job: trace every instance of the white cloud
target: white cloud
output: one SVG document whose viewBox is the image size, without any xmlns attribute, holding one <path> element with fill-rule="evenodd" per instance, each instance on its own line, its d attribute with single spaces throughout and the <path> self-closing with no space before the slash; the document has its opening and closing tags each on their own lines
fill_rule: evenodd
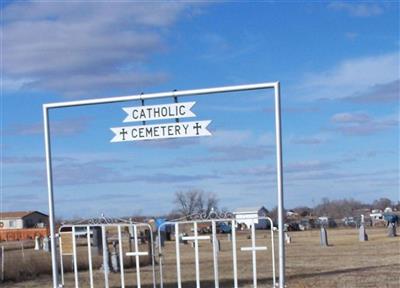
<svg viewBox="0 0 400 288">
<path fill-rule="evenodd" d="M 86 130 L 91 119 L 84 117 L 79 118 L 74 118 L 63 120 L 57 120 L 52 122 L 51 127 L 51 133 L 58 135 L 68 135 L 77 134 L 82 132 Z M 36 123 L 27 124 L 21 125 L 15 125 L 4 132 L 9 135 L 27 136 L 32 135 L 43 135 L 43 123 L 38 122 Z"/>
<path fill-rule="evenodd" d="M 359 3 L 355 2 L 351 3 L 347 2 L 337 1 L 338 2 L 333 2 L 328 5 L 328 8 L 339 11 L 344 11 L 351 15 L 351 16 L 360 17 L 366 17 L 375 16 L 383 14 L 384 10 L 382 6 L 377 3 Z"/>
<path fill-rule="evenodd" d="M 6 90 L 18 87 L 53 91 L 75 96 L 91 94 L 101 91 L 108 92 L 114 89 L 118 91 L 131 91 L 135 88 L 162 82 L 166 79 L 166 73 L 162 71 L 148 71 L 147 62 L 154 54 L 163 52 L 167 49 L 164 39 L 169 29 L 189 5 L 177 2 L 154 3 L 138 2 L 98 2 L 94 3 L 82 2 L 39 2 L 17 2 L 9 4 L 3 11 L 2 37 L 4 58 L 3 69 L 8 85 Z"/>
<path fill-rule="evenodd" d="M 220 130 L 212 131 L 212 133 L 213 137 L 206 137 L 200 140 L 201 144 L 203 144 L 209 147 L 217 147 L 235 145 L 239 145 L 246 144 L 252 137 L 252 131 L 248 130 L 224 130 Z"/>
<path fill-rule="evenodd" d="M 345 35 L 346 38 L 350 40 L 355 40 L 359 35 L 358 33 L 352 32 L 346 32 Z"/>
<path fill-rule="evenodd" d="M 374 117 L 370 115 L 365 112 L 346 112 L 344 113 L 337 113 L 332 116 L 331 121 L 334 125 L 336 130 L 344 134 L 349 135 L 367 135 L 372 134 L 392 128 L 399 125 L 398 115 L 389 115 L 381 117 Z"/>
<path fill-rule="evenodd" d="M 361 103 L 381 103 L 394 102 L 399 101 L 400 93 L 400 80 L 398 80 L 391 82 L 380 84 L 375 85 L 368 89 L 360 93 L 355 94 L 346 98 L 348 100 L 352 102 Z"/>
<path fill-rule="evenodd" d="M 363 112 L 358 112 L 352 113 L 347 112 L 343 113 L 338 113 L 332 116 L 332 122 L 339 123 L 363 123 L 371 120 L 371 118 L 367 113 Z"/>
<path fill-rule="evenodd" d="M 326 142 L 330 139 L 330 135 L 326 134 L 317 134 L 313 135 L 295 135 L 291 137 L 290 138 L 290 142 L 291 144 L 308 145 L 318 145 Z"/>
<path fill-rule="evenodd" d="M 327 70 L 308 74 L 303 81 L 304 84 L 300 88 L 307 99 L 340 99 L 352 97 L 355 95 L 360 95 L 369 91 L 372 87 L 396 81 L 400 78 L 399 71 L 399 53 L 395 52 L 386 54 L 346 60 L 338 64 L 337 66 Z"/>
</svg>

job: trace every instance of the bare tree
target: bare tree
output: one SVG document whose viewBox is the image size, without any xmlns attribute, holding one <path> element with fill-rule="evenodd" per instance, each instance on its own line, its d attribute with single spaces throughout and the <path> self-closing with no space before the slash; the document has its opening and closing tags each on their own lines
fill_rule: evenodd
<svg viewBox="0 0 400 288">
<path fill-rule="evenodd" d="M 218 204 L 219 200 L 215 194 L 216 193 L 207 193 L 201 192 L 199 196 L 199 204 L 200 204 L 199 208 L 199 212 L 202 212 L 206 214 L 207 215 L 209 215 L 211 211 L 212 210 L 216 211 L 218 208 Z"/>
<path fill-rule="evenodd" d="M 338 219 L 348 216 L 359 216 L 353 213 L 359 209 L 366 208 L 369 206 L 364 204 L 359 201 L 352 199 L 330 200 L 326 198 L 323 198 L 320 204 L 314 207 L 314 213 L 318 216 L 326 216 Z"/>
<path fill-rule="evenodd" d="M 174 202 L 177 207 L 178 212 L 184 216 L 188 216 L 193 214 L 197 212 L 201 201 L 201 191 L 193 190 L 185 192 L 180 191 L 175 193 L 175 197 Z"/>
<path fill-rule="evenodd" d="M 380 199 L 373 201 L 372 205 L 374 209 L 379 209 L 383 210 L 388 207 L 392 207 L 392 203 L 393 204 L 391 200 L 387 198 L 380 198 Z"/>
<path fill-rule="evenodd" d="M 206 213 L 207 216 L 212 209 L 217 210 L 217 206 L 219 201 L 217 197 L 214 193 L 206 193 L 201 190 L 191 190 L 186 192 L 180 191 L 175 193 L 175 197 L 174 202 L 176 206 L 177 211 L 181 214 L 187 217 L 196 213 Z"/>
</svg>

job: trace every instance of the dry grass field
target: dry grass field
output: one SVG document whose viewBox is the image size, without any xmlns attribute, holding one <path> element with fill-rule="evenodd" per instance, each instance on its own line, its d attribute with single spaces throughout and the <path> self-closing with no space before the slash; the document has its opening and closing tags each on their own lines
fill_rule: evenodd
<svg viewBox="0 0 400 288">
<path fill-rule="evenodd" d="M 329 247 L 319 247 L 319 230 L 296 232 L 291 232 L 292 242 L 286 246 L 287 260 L 287 287 L 400 287 L 400 237 L 394 238 L 387 238 L 385 228 L 366 229 L 370 240 L 366 242 L 358 242 L 358 230 L 354 229 L 328 229 Z M 264 231 L 257 231 L 257 245 L 268 246 L 268 251 L 257 251 L 257 270 L 259 287 L 272 287 L 271 245 L 269 235 Z M 250 252 L 239 251 L 239 247 L 251 246 L 251 240 L 247 239 L 248 233 L 241 233 L 237 239 L 238 271 L 240 287 L 252 287 L 252 260 Z M 221 250 L 219 259 L 220 287 L 232 287 L 232 247 L 225 234 L 218 235 L 221 242 Z M 209 241 L 200 241 L 200 255 L 201 287 L 214 287 L 213 277 L 212 246 Z M 183 287 L 195 287 L 195 258 L 194 249 L 189 245 L 181 245 L 181 255 Z M 174 242 L 166 242 L 165 250 L 164 287 L 176 287 L 176 271 L 174 251 Z M 51 286 L 51 277 L 47 275 L 38 275 L 35 279 L 18 283 L 10 282 L 0 283 L 1 287 L 11 287 L 15 288 L 30 287 L 35 288 Z M 40 273 L 46 273 L 49 269 L 49 255 L 39 251 L 27 267 L 35 268 L 39 265 L 43 266 Z M 126 287 L 136 287 L 136 280 L 135 267 L 125 269 Z M 150 266 L 146 266 L 141 269 L 142 287 L 150 287 L 152 275 Z M 103 274 L 98 268 L 102 258 L 97 258 L 95 268 L 95 287 L 102 287 Z M 120 273 L 110 273 L 110 287 L 120 287 Z M 88 273 L 84 270 L 79 275 L 80 287 L 88 287 Z M 65 276 L 66 287 L 74 287 L 73 274 L 69 272 Z M 71 271 L 71 259 L 64 259 L 68 271 Z M 20 258 L 16 254 L 13 258 L 14 265 L 19 265 Z M 86 265 L 84 260 L 79 266 L 83 269 Z M 146 246 L 142 245 L 140 250 L 146 250 Z M 157 278 L 159 268 L 157 264 Z M 126 258 L 125 263 L 130 260 Z M 13 265 L 9 262 L 7 266 Z"/>
</svg>

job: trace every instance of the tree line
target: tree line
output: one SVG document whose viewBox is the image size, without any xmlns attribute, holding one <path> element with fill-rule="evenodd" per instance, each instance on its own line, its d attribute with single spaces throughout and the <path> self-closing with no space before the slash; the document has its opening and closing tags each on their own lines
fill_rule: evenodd
<svg viewBox="0 0 400 288">
<path fill-rule="evenodd" d="M 331 200 L 327 198 L 322 198 L 321 202 L 311 207 L 307 206 L 298 206 L 291 209 L 285 208 L 288 210 L 295 212 L 301 217 L 314 216 L 328 216 L 332 218 L 339 219 L 351 216 L 359 216 L 361 210 L 369 211 L 376 209 L 383 210 L 389 207 L 394 210 L 400 211 L 400 201 L 395 202 L 387 198 L 380 198 L 375 200 L 370 203 L 366 203 L 353 199 L 347 199 Z M 220 208 L 220 200 L 215 193 L 206 192 L 202 190 L 191 190 L 187 191 L 179 191 L 174 194 L 174 208 L 169 217 L 189 217 L 192 215 L 201 213 L 207 215 L 213 210 L 216 211 L 227 211 L 227 208 Z M 268 216 L 274 219 L 277 214 L 277 208 L 275 207 L 268 211 Z M 265 203 L 259 203 L 260 209 Z"/>
</svg>

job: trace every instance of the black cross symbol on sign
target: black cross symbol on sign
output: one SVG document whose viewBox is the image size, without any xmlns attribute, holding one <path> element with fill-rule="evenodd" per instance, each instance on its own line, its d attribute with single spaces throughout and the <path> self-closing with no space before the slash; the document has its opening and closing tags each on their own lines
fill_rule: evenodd
<svg viewBox="0 0 400 288">
<path fill-rule="evenodd" d="M 121 136 L 122 134 L 122 139 L 124 142 L 125 138 L 125 135 L 129 133 L 123 128 L 122 129 L 120 133 Z"/>
<path fill-rule="evenodd" d="M 195 129 L 196 129 L 196 135 L 199 135 L 199 129 L 203 128 L 202 127 L 201 124 L 200 126 L 198 122 L 195 123 L 197 124 L 192 127 Z"/>
</svg>

